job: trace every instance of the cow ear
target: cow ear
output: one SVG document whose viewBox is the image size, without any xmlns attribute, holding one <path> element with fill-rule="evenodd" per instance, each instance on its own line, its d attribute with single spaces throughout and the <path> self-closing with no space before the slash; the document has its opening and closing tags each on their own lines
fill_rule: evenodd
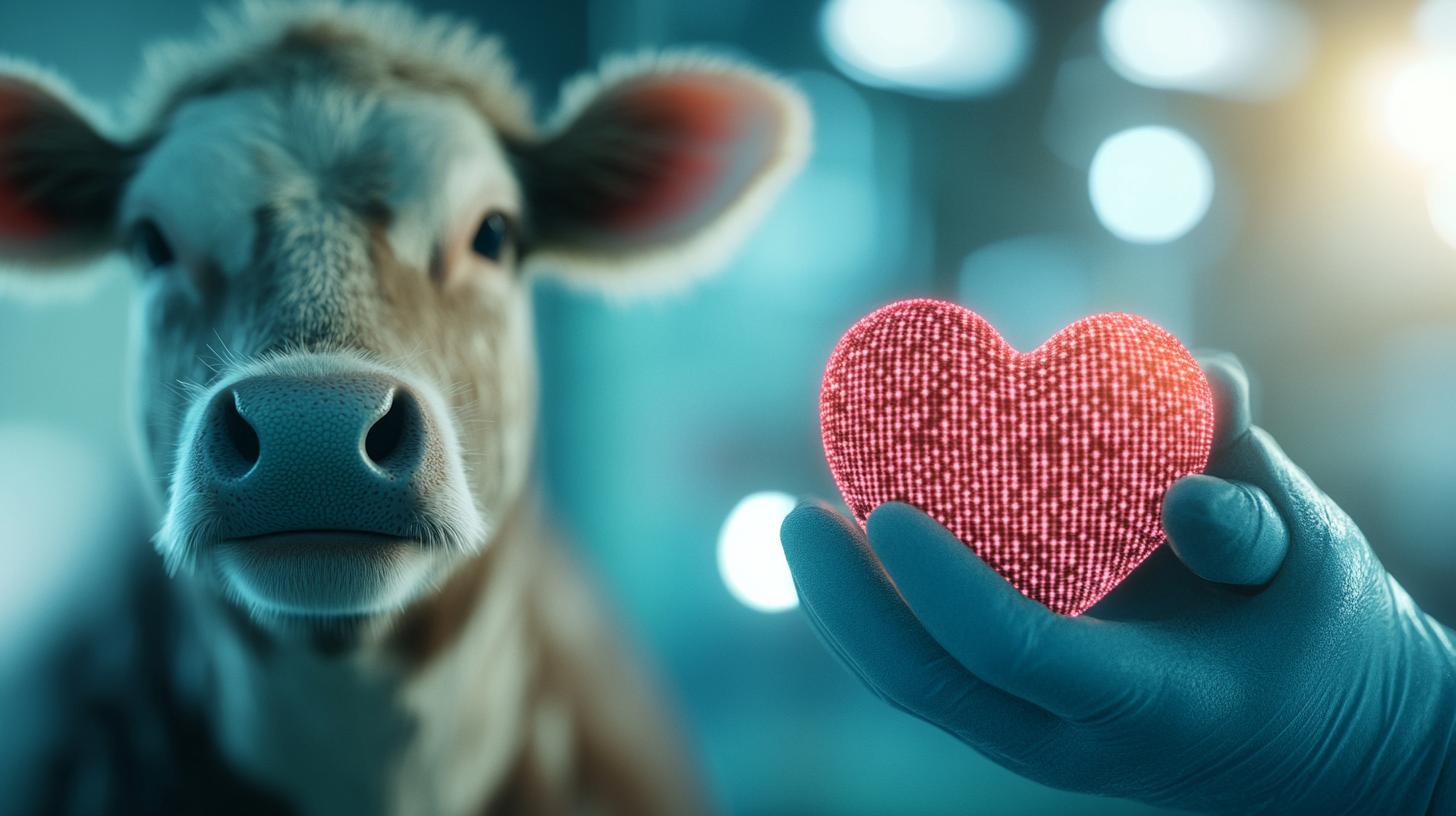
<svg viewBox="0 0 1456 816">
<path fill-rule="evenodd" d="M 622 292 L 681 284 L 722 264 L 800 166 L 809 150 L 810 115 L 801 94 L 780 80 L 730 61 L 696 54 L 661 54 L 609 61 L 598 74 L 569 82 L 553 126 L 540 141 L 518 147 L 516 155 L 527 203 L 528 264 L 596 288 Z"/>
<path fill-rule="evenodd" d="M 94 119 L 83 112 L 85 106 L 57 80 L 31 68 L 7 63 L 0 65 L 0 266 L 23 268 L 40 268 L 84 261 L 112 247 L 117 206 L 133 164 L 133 152 L 104 135 Z"/>
</svg>

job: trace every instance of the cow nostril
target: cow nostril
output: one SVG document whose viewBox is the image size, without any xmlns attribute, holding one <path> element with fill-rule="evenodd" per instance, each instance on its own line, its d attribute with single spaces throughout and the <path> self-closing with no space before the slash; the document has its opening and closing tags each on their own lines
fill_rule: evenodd
<svg viewBox="0 0 1456 816">
<path fill-rule="evenodd" d="M 396 392 L 387 411 L 369 430 L 366 436 L 364 446 L 366 455 L 374 464 L 382 466 L 400 449 L 409 419 L 407 403 L 407 399 L 402 393 Z"/>
<path fill-rule="evenodd" d="M 241 459 L 245 470 L 249 469 L 258 461 L 260 453 L 260 442 L 256 430 L 239 412 L 236 406 L 236 398 L 222 400 L 220 405 L 225 433 L 234 451 Z"/>
</svg>

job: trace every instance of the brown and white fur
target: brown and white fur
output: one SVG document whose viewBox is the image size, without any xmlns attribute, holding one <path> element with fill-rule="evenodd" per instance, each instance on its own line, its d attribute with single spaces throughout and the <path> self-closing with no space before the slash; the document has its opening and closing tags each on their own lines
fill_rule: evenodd
<svg viewBox="0 0 1456 816">
<path fill-rule="evenodd" d="M 63 275 L 59 268 L 136 243 L 135 402 L 146 471 L 165 511 L 153 543 L 159 555 L 115 578 L 134 582 L 126 615 L 111 614 L 61 660 L 73 675 L 101 660 L 118 679 L 76 684 L 97 693 L 69 705 L 66 728 L 37 741 L 35 791 L 0 791 L 20 808 L 67 812 L 99 802 L 101 811 L 455 814 L 494 812 L 684 813 L 698 809 L 693 774 L 663 717 L 543 523 L 531 481 L 536 385 L 528 288 L 536 275 L 555 275 L 610 295 L 684 284 L 722 261 L 804 159 L 809 117 L 798 95 L 762 72 L 701 54 L 645 54 L 615 61 L 566 87 L 559 112 L 539 128 L 498 44 L 463 24 L 391 6 L 254 4 L 216 17 L 198 40 L 153 48 L 135 98 L 118 125 L 106 122 L 52 76 L 15 62 L 0 69 L 0 257 L 26 287 Z M 349 564 L 325 564 L 287 577 L 290 603 L 275 603 L 266 582 L 219 556 L 220 535 L 190 459 L 203 407 L 228 385 L 259 375 L 328 376 L 335 371 L 381 373 L 413 388 L 439 432 L 440 477 L 407 558 L 369 574 Z M 493 260 L 472 251 L 472 237 L 492 212 L 511 224 L 504 248 Z"/>
</svg>

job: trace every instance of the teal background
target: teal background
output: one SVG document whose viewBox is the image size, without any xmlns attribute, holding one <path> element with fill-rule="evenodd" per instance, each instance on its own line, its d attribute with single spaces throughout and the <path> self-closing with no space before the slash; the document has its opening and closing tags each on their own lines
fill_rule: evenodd
<svg viewBox="0 0 1456 816">
<path fill-rule="evenodd" d="M 672 693 L 720 808 L 731 813 L 1154 813 L 1133 804 L 1053 791 L 1021 779 L 874 699 L 824 651 L 797 612 L 765 616 L 739 605 L 723 587 L 713 558 L 719 524 L 738 498 L 760 489 L 834 497 L 817 438 L 818 375 L 836 339 L 858 316 L 887 301 L 922 294 L 957 299 L 982 311 L 1018 346 L 1032 346 L 1064 324 L 1095 310 L 1136 311 L 1164 325 L 1192 346 L 1230 349 L 1244 358 L 1256 381 L 1256 416 L 1364 527 L 1382 558 L 1422 604 L 1448 622 L 1456 617 L 1453 484 L 1456 480 L 1456 257 L 1428 228 L 1420 186 L 1374 148 L 1363 154 L 1352 79 L 1365 53 L 1405 37 L 1411 3 L 1310 2 L 1317 47 L 1308 75 L 1286 97 L 1263 103 L 1217 101 L 1136 88 L 1100 67 L 1094 24 L 1101 3 L 1022 2 L 1037 36 L 1031 66 L 1011 87 L 990 97 L 933 101 L 860 86 L 835 71 L 818 41 L 818 2 L 617 0 L 419 4 L 458 12 L 503 35 L 546 111 L 561 81 L 609 52 L 676 43 L 706 44 L 759 61 L 799 82 L 817 112 L 817 151 L 806 172 L 727 271 L 684 294 L 614 307 L 549 285 L 537 291 L 543 382 L 542 473 L 554 508 Z M 65 603 L 70 573 L 86 569 L 81 540 L 143 547 L 149 516 L 131 473 L 126 387 L 128 277 L 114 263 L 62 291 L 0 298 L 0 635 L 11 649 L 48 604 Z M 1124 125 L 1170 123 L 1197 137 L 1212 156 L 1218 187 L 1208 220 L 1183 239 L 1158 248 L 1123 244 L 1100 227 L 1087 200 L 1085 168 L 1065 159 Z M 117 100 L 137 70 L 143 41 L 193 30 L 200 7 L 176 0 L 0 2 L 0 51 L 56 68 L 95 100 Z"/>
</svg>

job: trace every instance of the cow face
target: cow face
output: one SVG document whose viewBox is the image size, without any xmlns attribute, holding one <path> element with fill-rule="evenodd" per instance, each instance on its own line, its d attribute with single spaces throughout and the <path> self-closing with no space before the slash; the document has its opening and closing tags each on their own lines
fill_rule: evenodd
<svg viewBox="0 0 1456 816">
<path fill-rule="evenodd" d="M 366 21 L 298 16 L 230 51 L 214 42 L 205 60 L 194 53 L 184 82 L 152 78 L 151 108 L 130 137 L 111 137 L 60 85 L 36 72 L 12 69 L 0 76 L 0 255 L 39 279 L 76 260 L 119 248 L 136 268 L 136 375 L 144 448 L 167 510 L 154 542 L 167 564 L 279 629 L 386 619 L 430 591 L 486 545 L 521 493 L 532 448 L 535 381 L 528 285 L 536 274 L 558 274 L 587 287 L 618 292 L 679 283 L 721 259 L 803 157 L 808 120 L 796 95 L 760 73 L 699 57 L 652 57 L 614 64 L 571 88 L 551 128 L 536 132 L 498 54 L 482 45 L 467 53 L 419 34 L 403 46 Z"/>
</svg>

